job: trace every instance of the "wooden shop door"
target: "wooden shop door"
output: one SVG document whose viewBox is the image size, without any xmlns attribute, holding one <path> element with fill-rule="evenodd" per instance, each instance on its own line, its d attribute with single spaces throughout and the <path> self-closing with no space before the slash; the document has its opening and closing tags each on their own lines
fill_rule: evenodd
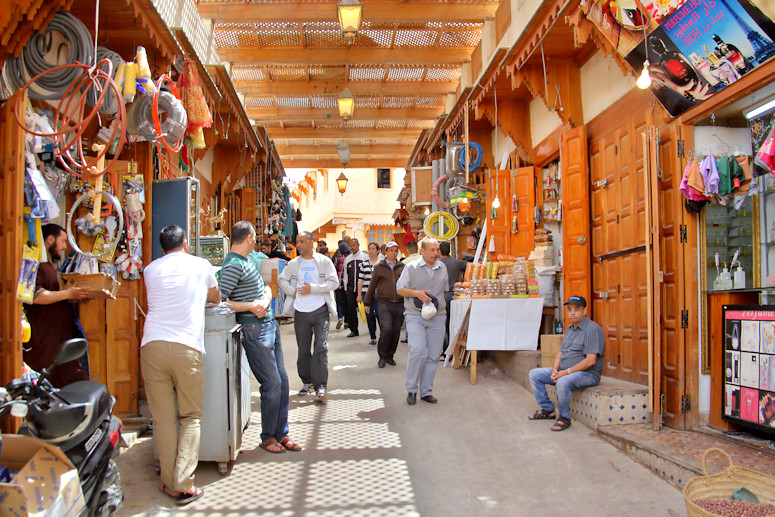
<svg viewBox="0 0 775 517">
<path fill-rule="evenodd" d="M 511 249 L 510 254 L 526 258 L 534 248 L 535 236 L 535 222 L 534 218 L 535 206 L 535 179 L 537 171 L 537 167 L 523 167 L 510 171 L 510 184 L 511 196 L 506 200 L 513 208 L 516 200 L 516 211 L 512 210 L 510 222 L 511 233 L 510 237 L 511 243 Z"/>
<path fill-rule="evenodd" d="M 648 326 L 644 311 L 647 301 L 645 229 L 645 214 L 644 155 L 641 135 L 645 125 L 645 116 L 632 117 L 590 142 L 591 211 L 593 299 L 594 319 L 604 328 L 606 340 L 606 356 L 604 374 L 642 384 L 648 384 Z"/>
<path fill-rule="evenodd" d="M 116 398 L 114 413 L 119 417 L 138 416 L 139 364 L 139 332 L 140 318 L 134 319 L 140 312 L 135 310 L 135 299 L 139 299 L 140 281 L 121 280 L 121 285 L 117 291 L 115 300 L 96 299 L 83 304 L 80 309 L 80 317 L 89 345 L 90 379 L 106 385 L 110 394 Z"/>
<path fill-rule="evenodd" d="M 563 225 L 563 298 L 573 295 L 582 295 L 589 301 L 591 296 L 590 215 L 589 182 L 589 172 L 587 158 L 587 149 L 586 130 L 583 125 L 563 132 L 561 140 L 562 159 L 561 186 L 564 208 L 562 217 Z"/>
<path fill-rule="evenodd" d="M 0 240 L 3 244 L 0 254 L 0 272 L 2 276 L 0 282 L 0 385 L 4 385 L 21 375 L 22 357 L 21 330 L 22 304 L 16 300 L 17 281 L 22 259 L 22 231 L 23 188 L 25 168 L 25 134 L 14 119 L 13 110 L 18 93 L 7 101 L 0 111 Z M 18 419 L 6 418 L 2 423 L 3 432 L 15 432 L 19 423 Z M 27 105 L 24 98 L 21 105 Z"/>
<path fill-rule="evenodd" d="M 498 253 L 511 254 L 512 252 L 510 235 L 512 211 L 511 201 L 510 182 L 511 175 L 509 170 L 499 170 L 491 169 L 487 171 L 486 199 L 487 233 L 485 245 L 486 250 L 490 242 L 494 240 L 494 246 Z M 491 208 L 496 195 L 500 203 L 499 209 Z M 489 257 L 488 261 L 494 261 L 495 257 Z"/>
<path fill-rule="evenodd" d="M 695 219 L 684 210 L 684 198 L 679 189 L 686 161 L 681 150 L 693 148 L 692 131 L 676 123 L 659 131 L 656 136 L 659 142 L 659 171 L 658 180 L 659 210 L 658 216 L 659 238 L 659 269 L 656 274 L 655 284 L 659 286 L 659 294 L 654 312 L 655 322 L 659 324 L 655 330 L 655 389 L 655 408 L 661 407 L 662 422 L 669 427 L 683 429 L 687 427 L 687 407 L 683 402 L 687 393 L 687 383 L 691 362 L 687 361 L 688 307 L 696 305 L 696 299 L 688 291 L 687 287 L 692 283 L 688 277 L 687 266 L 695 255 L 695 240 L 688 237 L 696 235 Z M 659 427 L 657 416 L 659 412 L 655 410 L 655 427 Z"/>
</svg>

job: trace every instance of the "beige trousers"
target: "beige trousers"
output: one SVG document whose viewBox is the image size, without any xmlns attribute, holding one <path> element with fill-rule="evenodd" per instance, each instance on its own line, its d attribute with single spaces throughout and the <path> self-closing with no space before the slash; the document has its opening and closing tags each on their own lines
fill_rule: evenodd
<svg viewBox="0 0 775 517">
<path fill-rule="evenodd" d="M 179 343 L 152 340 L 141 348 L 141 365 L 146 394 L 154 425 L 154 437 L 160 461 L 161 480 L 170 491 L 189 491 L 194 485 L 194 472 L 198 463 L 201 411 L 205 380 L 203 358 L 200 352 Z"/>
</svg>

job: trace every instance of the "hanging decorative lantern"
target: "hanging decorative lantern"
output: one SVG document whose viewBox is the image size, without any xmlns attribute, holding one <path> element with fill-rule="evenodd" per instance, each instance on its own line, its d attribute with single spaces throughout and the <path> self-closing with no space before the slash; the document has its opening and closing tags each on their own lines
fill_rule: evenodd
<svg viewBox="0 0 775 517">
<path fill-rule="evenodd" d="M 343 171 L 339 176 L 336 181 L 339 192 L 343 195 L 345 192 L 348 181 L 348 178 L 344 175 Z"/>
<path fill-rule="evenodd" d="M 341 0 L 337 5 L 338 18 L 343 37 L 350 43 L 356 37 L 361 24 L 363 5 L 356 0 Z"/>
<path fill-rule="evenodd" d="M 354 110 L 354 99 L 351 93 L 346 86 L 342 92 L 337 99 L 337 101 L 340 117 L 345 121 L 351 120 Z"/>
<path fill-rule="evenodd" d="M 351 149 L 349 145 L 343 140 L 337 147 L 337 152 L 339 157 L 340 162 L 344 168 L 350 163 L 351 155 Z"/>
</svg>

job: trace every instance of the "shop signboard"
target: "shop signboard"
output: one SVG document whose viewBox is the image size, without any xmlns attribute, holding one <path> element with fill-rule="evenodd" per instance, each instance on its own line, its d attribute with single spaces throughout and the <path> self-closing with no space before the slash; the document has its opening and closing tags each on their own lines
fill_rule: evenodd
<svg viewBox="0 0 775 517">
<path fill-rule="evenodd" d="M 676 116 L 720 91 L 775 56 L 775 23 L 753 2 L 746 0 L 674 0 L 669 2 L 625 0 L 619 2 L 599 0 L 587 15 L 631 66 L 636 73 L 640 73 L 646 60 L 650 62 L 651 91 L 670 114 Z"/>
<path fill-rule="evenodd" d="M 723 388 L 723 418 L 731 422 L 755 428 L 775 435 L 775 306 L 743 305 L 725 305 L 723 309 L 724 349 L 723 371 L 720 373 L 724 379 Z"/>
</svg>

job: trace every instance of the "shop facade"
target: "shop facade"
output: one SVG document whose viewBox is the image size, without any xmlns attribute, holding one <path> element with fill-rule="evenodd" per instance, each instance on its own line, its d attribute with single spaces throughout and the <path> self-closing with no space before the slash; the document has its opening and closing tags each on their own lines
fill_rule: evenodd
<svg viewBox="0 0 775 517">
<path fill-rule="evenodd" d="M 604 375 L 648 386 L 654 425 L 688 430 L 707 423 L 720 428 L 731 427 L 722 417 L 724 342 L 720 311 L 723 304 L 759 304 L 766 301 L 761 288 L 768 273 L 771 215 L 767 216 L 766 190 L 747 198 L 740 209 L 712 203 L 690 212 L 680 188 L 687 165 L 696 153 L 705 153 L 713 136 L 723 140 L 731 157 L 736 143 L 723 132 L 751 134 L 743 114 L 771 98 L 769 86 L 775 65 L 768 57 L 703 101 L 693 101 L 680 112 L 651 90 L 637 89 L 634 82 L 642 66 L 633 67 L 627 55 L 647 38 L 659 35 L 670 15 L 650 16 L 637 31 L 619 23 L 618 45 L 613 44 L 597 2 L 541 2 L 532 13 L 513 46 L 481 50 L 492 58 L 473 59 L 470 88 L 464 89 L 446 118 L 419 140 L 409 166 L 425 166 L 444 157 L 439 143 L 467 140 L 481 144 L 484 151 L 483 170 L 472 175 L 470 185 L 478 183 L 487 196 L 474 216 L 486 221 L 496 243 L 485 242 L 499 253 L 528 257 L 536 247 L 532 239 L 537 228 L 550 228 L 554 236 L 554 264 L 562 266 L 555 306 L 574 293 L 588 299 L 590 316 L 606 330 L 606 357 Z M 713 289 L 716 267 L 710 267 L 717 251 L 728 264 L 738 248 L 746 248 L 737 256 L 747 274 L 747 290 Z M 461 228 L 457 250 L 474 254 L 473 244 Z M 742 221 L 730 234 L 715 236 L 732 219 Z M 491 209 L 495 196 L 508 201 L 497 215 Z M 497 32 L 499 45 L 508 41 L 507 31 Z M 773 15 L 760 12 L 762 26 Z M 750 150 L 736 150 L 754 160 Z M 496 18 L 495 28 L 506 23 Z M 554 317 L 563 318 L 558 307 Z"/>
<path fill-rule="evenodd" d="M 219 60 L 213 42 L 198 16 L 182 9 L 160 10 L 155 3 L 130 0 L 101 4 L 99 24 L 95 23 L 94 3 L 75 1 L 20 6 L 19 19 L 32 21 L 18 24 L 9 46 L 0 46 L 0 64 L 19 55 L 29 39 L 49 24 L 59 10 L 69 14 L 93 37 L 96 29 L 98 43 L 117 55 L 122 64 L 139 62 L 137 48 L 142 46 L 151 78 L 172 73 L 171 88 L 185 86 L 179 81 L 185 67 L 191 67 L 199 82 L 199 100 L 211 121 L 202 128 L 197 146 L 187 139 L 169 149 L 158 142 L 137 137 L 135 128 L 130 127 L 127 143 L 106 156 L 106 173 L 77 178 L 53 163 L 52 170 L 62 183 L 55 195 L 60 215 L 46 219 L 69 228 L 75 242 L 82 251 L 94 252 L 96 239 L 107 239 L 107 229 L 88 234 L 77 230 L 65 215 L 76 210 L 76 218 L 94 210 L 72 207 L 81 194 L 104 179 L 103 188 L 114 196 L 118 207 L 103 206 L 104 218 L 124 213 L 125 231 L 111 238 L 118 241 L 111 256 L 87 277 L 101 273 L 112 286 L 111 295 L 78 303 L 78 315 L 89 344 L 90 379 L 104 383 L 117 402 L 113 412 L 122 417 L 139 416 L 138 403 L 144 396 L 139 365 L 139 349 L 145 310 L 145 293 L 139 269 L 153 259 L 154 228 L 165 220 L 160 211 L 168 200 L 161 194 L 154 199 L 154 186 L 164 182 L 190 185 L 190 196 L 180 214 L 187 223 L 192 252 L 203 256 L 212 250 L 198 245 L 197 236 L 228 235 L 231 224 L 241 219 L 252 220 L 261 231 L 271 226 L 271 204 L 280 196 L 274 187 L 281 185 L 284 172 L 275 147 L 263 128 L 254 128 L 232 84 L 226 65 Z M 2 325 L 2 353 L 0 357 L 0 385 L 22 375 L 22 329 L 24 305 L 20 300 L 18 282 L 26 245 L 31 241 L 27 222 L 30 218 L 29 199 L 25 197 L 25 171 L 32 166 L 25 152 L 27 133 L 19 124 L 13 110 L 20 104 L 22 113 L 28 101 L 27 92 L 5 86 L 9 96 L 0 109 L 0 140 L 3 154 L 0 206 L 3 216 L 0 231 L 3 240 Z M 83 133 L 84 148 L 95 140 L 100 129 L 109 126 L 117 116 L 103 114 L 98 122 L 96 116 Z M 42 101 L 32 99 L 30 106 L 37 111 L 47 107 Z M 128 259 L 124 275 L 119 263 Z M 56 190 L 48 177 L 49 189 Z M 215 254 L 226 253 L 222 246 Z M 95 158 L 87 152 L 87 161 Z"/>
</svg>

